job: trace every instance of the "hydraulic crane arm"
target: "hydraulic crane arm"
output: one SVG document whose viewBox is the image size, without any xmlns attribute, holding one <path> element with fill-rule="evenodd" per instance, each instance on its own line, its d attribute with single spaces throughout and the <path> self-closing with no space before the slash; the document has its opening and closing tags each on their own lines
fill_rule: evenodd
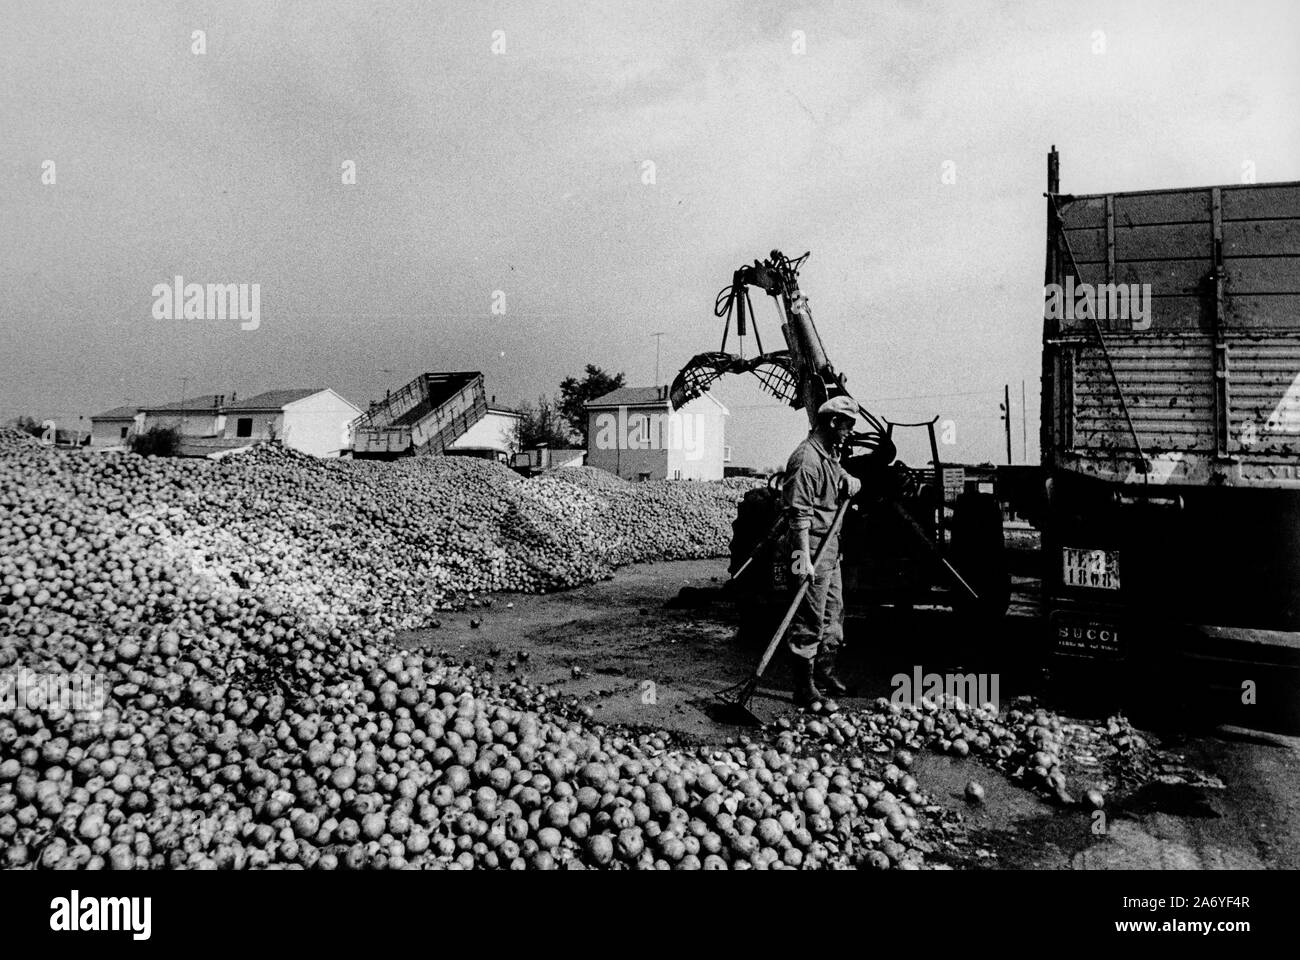
<svg viewBox="0 0 1300 960">
<path fill-rule="evenodd" d="M 797 409 L 803 408 L 811 426 L 816 426 L 816 411 L 828 398 L 843 396 L 853 399 L 842 375 L 834 369 L 815 324 L 807 299 L 798 287 L 798 271 L 810 254 L 792 260 L 774 249 L 767 260 L 740 267 L 733 274 L 732 283 L 720 292 L 715 303 L 715 316 L 726 317 L 721 350 L 696 355 L 682 368 L 671 385 L 669 399 L 675 409 L 705 393 L 723 374 L 753 373 L 767 391 Z M 979 603 L 980 599 L 969 574 L 961 573 L 949 562 L 935 536 L 920 525 L 911 508 L 922 501 L 914 480 L 901 464 L 894 464 L 896 449 L 891 436 L 891 426 L 873 415 L 854 399 L 863 429 L 851 435 L 840 457 L 845 470 L 863 482 L 862 496 L 868 512 L 887 507 L 907 537 L 917 538 L 934 557 L 961 595 Z M 761 289 L 779 303 L 785 349 L 764 353 L 756 325 L 753 331 L 760 353 L 750 359 L 725 352 L 732 318 L 736 317 L 738 337 L 744 337 L 754 317 L 748 294 L 751 287 Z M 929 428 L 936 489 L 942 492 L 941 469 L 932 421 L 923 425 Z M 752 555 L 766 549 L 782 522 L 778 520 Z M 935 528 L 943 521 L 940 511 Z"/>
<path fill-rule="evenodd" d="M 669 397 L 675 409 L 705 393 L 723 374 L 753 372 L 765 389 L 796 409 L 803 408 L 811 425 L 815 425 L 817 408 L 827 399 L 836 396 L 851 396 L 842 374 L 837 373 L 828 358 L 806 297 L 798 287 L 798 272 L 809 256 L 808 252 L 794 260 L 774 249 L 769 258 L 735 270 L 731 285 L 720 292 L 715 305 L 715 315 L 726 318 L 721 351 L 700 354 L 691 359 L 675 377 Z M 786 350 L 760 354 L 750 360 L 725 352 L 733 313 L 737 319 L 737 336 L 744 336 L 754 316 L 747 289 L 756 287 L 778 301 L 784 321 L 781 328 Z M 886 426 L 859 403 L 858 407 L 867 429 L 854 435 L 853 445 L 873 449 L 888 443 Z M 761 352 L 762 346 L 755 323 L 753 331 Z"/>
</svg>

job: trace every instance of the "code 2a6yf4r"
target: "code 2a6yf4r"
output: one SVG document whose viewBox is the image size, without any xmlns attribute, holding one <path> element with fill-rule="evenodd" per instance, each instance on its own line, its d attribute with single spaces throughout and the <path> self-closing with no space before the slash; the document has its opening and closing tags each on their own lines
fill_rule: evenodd
<svg viewBox="0 0 1300 960">
<path fill-rule="evenodd" d="M 1249 897 L 1239 896 L 1207 897 L 1195 896 L 1190 899 L 1180 896 L 1171 896 L 1166 898 L 1138 898 L 1124 897 L 1122 907 L 1128 908 L 1144 909 L 1154 911 L 1166 908 L 1183 908 L 1190 907 L 1194 909 L 1219 908 L 1249 908 Z"/>
<path fill-rule="evenodd" d="M 1249 908 L 1249 896 L 1231 896 L 1209 897 L 1193 896 L 1191 905 L 1194 909 L 1217 908 L 1227 908 L 1240 909 Z"/>
</svg>

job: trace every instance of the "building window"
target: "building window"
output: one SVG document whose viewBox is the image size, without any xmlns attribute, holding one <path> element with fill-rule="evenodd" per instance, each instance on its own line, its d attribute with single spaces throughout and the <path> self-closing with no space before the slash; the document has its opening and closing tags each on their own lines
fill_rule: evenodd
<svg viewBox="0 0 1300 960">
<path fill-rule="evenodd" d="M 677 468 L 674 472 L 674 480 L 681 480 L 681 470 Z"/>
<path fill-rule="evenodd" d="M 732 450 L 731 446 L 723 446 L 723 463 L 730 463 L 732 458 Z"/>
<path fill-rule="evenodd" d="M 651 421 L 649 415 L 629 415 L 628 443 L 630 448 L 637 448 L 650 445 Z"/>
<path fill-rule="evenodd" d="M 122 426 L 120 429 L 120 439 L 126 439 L 127 437 L 129 428 L 126 426 Z"/>
<path fill-rule="evenodd" d="M 236 437 L 247 438 L 252 436 L 252 426 L 253 420 L 250 416 L 249 418 L 238 418 L 236 424 Z"/>
</svg>

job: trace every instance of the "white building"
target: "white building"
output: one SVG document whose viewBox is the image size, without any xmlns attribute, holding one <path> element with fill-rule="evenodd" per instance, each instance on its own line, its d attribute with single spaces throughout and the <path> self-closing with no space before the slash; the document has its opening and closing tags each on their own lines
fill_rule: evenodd
<svg viewBox="0 0 1300 960">
<path fill-rule="evenodd" d="M 218 436 L 225 441 L 240 445 L 276 438 L 289 447 L 315 456 L 335 457 L 351 446 L 350 425 L 363 411 L 328 387 L 269 391 L 226 405 L 224 422 Z"/>
<path fill-rule="evenodd" d="M 157 428 L 168 428 L 177 430 L 182 437 L 214 437 L 219 435 L 224 426 L 224 395 L 203 395 L 174 402 L 145 406 L 139 409 L 143 419 L 138 429 L 145 431 Z"/>
<path fill-rule="evenodd" d="M 477 456 L 509 463 L 512 457 L 518 451 L 517 430 L 521 417 L 520 412 L 489 404 L 486 414 L 446 448 L 446 454 Z"/>
<path fill-rule="evenodd" d="M 675 411 L 670 406 L 667 386 L 654 387 L 622 387 L 587 403 L 588 421 L 587 465 L 601 468 L 629 480 L 669 479 L 686 480 L 718 480 L 724 476 L 724 464 L 730 461 L 730 451 L 725 445 L 725 418 L 730 414 L 722 404 L 707 393 Z"/>
<path fill-rule="evenodd" d="M 144 422 L 144 413 L 137 406 L 123 406 L 91 416 L 91 446 L 96 449 L 121 449 L 127 445 L 131 436 L 140 430 Z"/>
<path fill-rule="evenodd" d="M 227 400 L 226 395 L 206 395 L 181 401 L 142 408 L 135 429 L 145 431 L 156 427 L 176 429 L 182 435 L 181 454 L 188 456 L 214 456 L 263 441 L 278 439 L 289 447 L 315 456 L 334 457 L 351 446 L 350 425 L 363 411 L 331 389 L 318 387 L 269 391 L 241 400 Z M 92 418 L 92 436 L 97 428 L 105 438 L 124 424 L 121 420 Z"/>
</svg>

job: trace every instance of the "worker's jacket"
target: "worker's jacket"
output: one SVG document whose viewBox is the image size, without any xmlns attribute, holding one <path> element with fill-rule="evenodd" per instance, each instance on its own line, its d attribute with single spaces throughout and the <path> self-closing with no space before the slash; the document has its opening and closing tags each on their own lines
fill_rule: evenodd
<svg viewBox="0 0 1300 960">
<path fill-rule="evenodd" d="M 815 551 L 817 543 L 829 532 L 837 507 L 839 492 L 845 472 L 836 458 L 813 433 L 800 443 L 788 460 L 783 483 L 783 501 L 786 512 L 789 533 L 793 539 L 803 530 L 808 530 L 811 548 Z"/>
</svg>

